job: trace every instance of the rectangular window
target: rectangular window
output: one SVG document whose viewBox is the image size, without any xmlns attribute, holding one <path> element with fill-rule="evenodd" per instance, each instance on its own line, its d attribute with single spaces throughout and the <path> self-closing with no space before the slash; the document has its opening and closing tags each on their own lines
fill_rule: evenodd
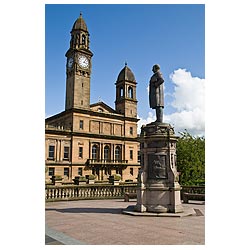
<svg viewBox="0 0 250 250">
<path fill-rule="evenodd" d="M 47 175 L 51 176 L 55 175 L 55 168 L 51 167 L 53 168 L 49 168 L 49 174 Z"/>
<path fill-rule="evenodd" d="M 55 146 L 54 145 L 50 145 L 49 148 L 49 157 L 50 159 L 54 159 L 55 150 Z"/>
<path fill-rule="evenodd" d="M 138 163 L 140 163 L 141 159 L 140 151 L 138 151 L 138 159 L 137 157 Z"/>
<path fill-rule="evenodd" d="M 97 160 L 98 156 L 98 146 L 97 145 L 93 145 L 92 148 L 92 159 Z"/>
<path fill-rule="evenodd" d="M 82 176 L 82 168 L 78 168 L 78 175 L 81 176 Z"/>
<path fill-rule="evenodd" d="M 83 147 L 79 147 L 79 158 L 83 158 Z"/>
<path fill-rule="evenodd" d="M 130 150 L 130 160 L 134 159 L 133 158 L 133 150 Z"/>
<path fill-rule="evenodd" d="M 66 146 L 64 148 L 64 159 L 68 160 L 69 158 L 69 148 L 70 147 Z"/>
<path fill-rule="evenodd" d="M 130 173 L 133 177 L 133 168 L 130 168 Z"/>
<path fill-rule="evenodd" d="M 69 177 L 69 168 L 64 168 L 64 176 L 65 176 Z"/>
<path fill-rule="evenodd" d="M 116 161 L 120 161 L 122 159 L 121 152 L 121 147 L 120 146 L 116 146 L 115 149 L 115 159 Z"/>
<path fill-rule="evenodd" d="M 108 161 L 110 158 L 110 150 L 109 146 L 106 145 L 104 148 L 104 160 Z"/>
<path fill-rule="evenodd" d="M 130 135 L 133 135 L 133 127 L 130 127 Z"/>
<path fill-rule="evenodd" d="M 80 120 L 79 127 L 81 129 L 83 129 L 83 120 Z"/>
</svg>

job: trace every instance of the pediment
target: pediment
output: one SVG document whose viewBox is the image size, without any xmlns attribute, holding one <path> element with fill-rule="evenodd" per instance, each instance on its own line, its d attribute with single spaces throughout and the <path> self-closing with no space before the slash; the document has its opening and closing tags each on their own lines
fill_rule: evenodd
<svg viewBox="0 0 250 250">
<path fill-rule="evenodd" d="M 118 113 L 115 110 L 103 102 L 97 102 L 99 103 L 95 103 L 90 105 L 90 109 L 95 112 L 107 113 L 111 114 Z"/>
</svg>

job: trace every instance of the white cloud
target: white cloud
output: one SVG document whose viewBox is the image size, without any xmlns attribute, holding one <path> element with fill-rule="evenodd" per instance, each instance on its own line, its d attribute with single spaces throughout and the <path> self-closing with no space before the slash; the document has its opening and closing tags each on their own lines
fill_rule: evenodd
<svg viewBox="0 0 250 250">
<path fill-rule="evenodd" d="M 148 117 L 145 119 L 138 116 L 138 119 L 140 119 L 138 123 L 137 129 L 137 133 L 140 134 L 141 126 L 144 125 L 145 125 L 152 122 L 156 120 L 156 116 L 152 114 L 154 113 L 150 112 L 148 113 Z"/>
<path fill-rule="evenodd" d="M 168 115 L 164 115 L 163 122 L 170 123 L 175 129 L 176 133 L 183 131 L 186 129 L 193 135 L 197 135 L 201 136 L 205 134 L 205 80 L 197 77 L 193 77 L 190 72 L 185 69 L 178 69 L 173 72 L 170 76 L 171 81 L 175 84 L 173 95 L 174 100 L 169 104 L 176 109 L 176 112 Z M 149 123 L 156 119 L 152 112 L 149 112 L 148 118 L 144 119 L 139 117 L 140 120 L 138 124 L 138 132 L 142 126 L 141 125 Z M 166 95 L 165 93 L 166 99 L 169 93 Z"/>
<path fill-rule="evenodd" d="M 175 85 L 174 94 L 173 93 L 174 99 L 173 103 L 172 101 L 172 106 L 176 108 L 179 112 L 185 110 L 189 111 L 193 110 L 197 108 L 202 109 L 204 109 L 205 86 L 205 80 L 197 77 L 192 77 L 191 73 L 186 71 L 186 69 L 178 69 L 173 72 L 170 76 L 170 78 Z"/>
<path fill-rule="evenodd" d="M 197 108 L 194 109 L 189 111 L 185 110 L 178 112 L 173 113 L 169 115 L 164 116 L 164 122 L 170 123 L 175 128 L 175 132 L 177 133 L 185 130 L 185 129 L 193 135 L 197 135 L 201 136 L 204 135 L 205 129 L 204 113 L 201 109 Z"/>
<path fill-rule="evenodd" d="M 176 132 L 186 129 L 193 135 L 205 135 L 205 80 L 197 77 L 193 77 L 190 72 L 185 69 L 178 69 L 173 72 L 170 76 L 170 78 L 175 85 L 173 96 L 174 96 L 174 101 L 170 104 L 178 110 L 174 113 L 170 114 L 167 118 L 171 124 L 174 124 Z"/>
</svg>

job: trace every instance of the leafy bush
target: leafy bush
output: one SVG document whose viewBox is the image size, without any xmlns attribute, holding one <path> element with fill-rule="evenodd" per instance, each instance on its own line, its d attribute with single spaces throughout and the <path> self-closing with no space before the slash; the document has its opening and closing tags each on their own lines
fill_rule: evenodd
<svg viewBox="0 0 250 250">
<path fill-rule="evenodd" d="M 86 177 L 82 176 L 75 176 L 75 180 L 78 181 L 86 181 L 87 180 Z"/>
<path fill-rule="evenodd" d="M 86 181 L 87 180 L 86 177 L 82 176 L 80 176 L 79 179 L 79 181 Z"/>
<path fill-rule="evenodd" d="M 58 175 L 54 175 L 53 174 L 52 179 L 59 181 L 57 180 L 62 180 L 63 179 L 62 176 Z"/>
<path fill-rule="evenodd" d="M 120 181 L 121 179 L 121 175 L 119 174 L 115 174 L 114 177 L 115 182 L 116 181 Z"/>
<path fill-rule="evenodd" d="M 92 175 L 86 175 L 86 179 L 91 180 L 95 180 L 96 176 L 91 174 Z"/>
<path fill-rule="evenodd" d="M 109 181 L 120 181 L 121 179 L 121 175 L 119 174 L 115 174 L 110 176 L 109 177 Z"/>
<path fill-rule="evenodd" d="M 180 185 L 205 185 L 205 137 L 195 137 L 191 135 L 186 131 L 182 133 L 177 143 L 177 151 L 176 149 L 177 157 L 177 170 L 181 173 L 180 178 Z"/>
</svg>

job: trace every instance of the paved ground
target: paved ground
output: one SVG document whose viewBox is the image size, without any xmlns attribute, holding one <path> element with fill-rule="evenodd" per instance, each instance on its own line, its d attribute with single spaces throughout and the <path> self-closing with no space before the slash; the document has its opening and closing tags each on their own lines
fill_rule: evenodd
<svg viewBox="0 0 250 250">
<path fill-rule="evenodd" d="M 205 205 L 201 202 L 195 202 L 188 204 L 183 204 L 183 206 L 194 209 L 197 215 L 179 218 L 165 217 L 147 217 L 126 215 L 121 213 L 127 206 L 136 204 L 135 200 L 128 202 L 117 200 L 89 200 L 61 202 L 50 202 L 45 204 L 46 211 L 45 216 L 46 224 L 45 241 L 46 245 L 82 245 L 86 244 L 93 245 L 168 245 L 201 245 L 205 244 Z"/>
</svg>

